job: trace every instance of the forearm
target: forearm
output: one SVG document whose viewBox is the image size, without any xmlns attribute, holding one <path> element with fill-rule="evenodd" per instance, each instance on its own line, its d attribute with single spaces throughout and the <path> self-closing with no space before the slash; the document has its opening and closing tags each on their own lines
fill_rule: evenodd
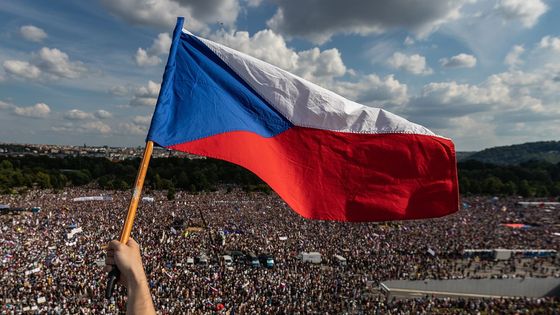
<svg viewBox="0 0 560 315">
<path fill-rule="evenodd" d="M 128 286 L 128 295 L 127 310 L 127 314 L 131 314 L 148 315 L 156 314 L 151 295 L 146 277 L 142 269 L 142 273 L 133 278 L 135 279 L 130 279 Z"/>
</svg>

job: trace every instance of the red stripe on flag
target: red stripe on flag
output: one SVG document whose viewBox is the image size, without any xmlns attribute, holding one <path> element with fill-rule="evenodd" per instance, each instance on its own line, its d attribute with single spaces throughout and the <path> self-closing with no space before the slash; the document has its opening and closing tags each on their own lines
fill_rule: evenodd
<svg viewBox="0 0 560 315">
<path fill-rule="evenodd" d="M 169 147 L 173 149 L 220 159 L 235 163 L 252 171 L 266 182 L 297 212 L 305 218 L 346 221 L 379 221 L 438 217 L 458 211 L 458 187 L 454 146 L 451 140 L 433 136 L 409 134 L 365 134 L 345 133 L 298 127 L 294 127 L 274 137 L 267 138 L 245 131 L 230 132 Z"/>
</svg>

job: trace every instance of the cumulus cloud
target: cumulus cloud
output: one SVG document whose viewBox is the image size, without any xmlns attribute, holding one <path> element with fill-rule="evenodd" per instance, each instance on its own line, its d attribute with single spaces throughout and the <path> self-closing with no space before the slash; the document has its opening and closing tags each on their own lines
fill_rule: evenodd
<svg viewBox="0 0 560 315">
<path fill-rule="evenodd" d="M 160 33 L 153 41 L 152 45 L 150 48 L 150 53 L 155 54 L 164 54 L 168 53 L 172 40 L 169 34 L 167 33 Z"/>
<path fill-rule="evenodd" d="M 129 92 L 129 91 L 128 87 L 124 86 L 114 86 L 109 89 L 109 91 L 112 95 L 119 96 L 124 96 L 128 94 Z"/>
<path fill-rule="evenodd" d="M 335 48 L 322 51 L 318 48 L 314 48 L 309 50 L 303 51 L 298 53 L 298 59 L 297 68 L 295 69 L 295 73 L 309 80 L 314 80 L 315 78 L 334 77 L 338 77 L 344 75 L 347 70 L 342 60 L 340 52 Z"/>
<path fill-rule="evenodd" d="M 43 77 L 50 79 L 58 79 L 62 78 L 73 79 L 78 78 L 84 74 L 88 69 L 79 61 L 71 61 L 68 55 L 58 49 L 54 48 L 43 47 L 37 52 L 33 54 L 33 58 L 30 62 L 18 60 L 6 60 L 3 64 L 4 70 L 10 75 L 32 80 L 35 79 L 40 79 Z"/>
<path fill-rule="evenodd" d="M 119 133 L 126 135 L 146 135 L 151 121 L 152 115 L 148 115 L 146 116 L 136 116 L 132 117 L 131 122 L 123 122 L 118 125 Z"/>
<path fill-rule="evenodd" d="M 160 33 L 154 40 L 151 47 L 149 49 L 139 48 L 136 53 L 135 58 L 137 65 L 142 66 L 151 66 L 160 64 L 163 60 L 158 56 L 168 53 L 172 41 L 168 33 Z"/>
<path fill-rule="evenodd" d="M 94 114 L 95 117 L 99 119 L 107 119 L 112 118 L 112 113 L 109 112 L 105 110 L 97 110 Z"/>
<path fill-rule="evenodd" d="M 426 84 L 422 89 L 420 93 L 412 97 L 400 113 L 430 128 L 447 131 L 462 138 L 468 138 L 466 127 L 454 123 L 460 121 L 470 121 L 471 125 L 488 129 L 488 124 L 495 126 L 497 130 L 501 130 L 502 134 L 493 133 L 488 136 L 504 137 L 513 128 L 515 123 L 523 123 L 527 125 L 526 133 L 535 135 L 537 129 L 542 128 L 543 122 L 552 123 L 560 123 L 560 110 L 557 99 L 558 82 L 553 81 L 560 67 L 554 68 L 541 67 L 530 71 L 513 70 L 491 75 L 485 80 L 477 84 L 458 83 L 454 81 L 446 82 L 434 82 Z M 535 132 L 529 129 L 535 127 Z M 479 122 L 474 125 L 473 121 Z"/>
<path fill-rule="evenodd" d="M 105 123 L 104 123 L 100 121 L 91 121 L 93 122 L 88 122 L 79 126 L 78 125 L 78 130 L 87 133 L 107 134 L 111 133 L 111 127 Z"/>
<path fill-rule="evenodd" d="M 367 104 L 382 106 L 390 104 L 404 104 L 407 99 L 407 85 L 401 83 L 391 75 L 381 78 L 374 74 L 368 75 L 359 75 L 345 66 L 340 53 L 337 49 L 329 49 L 321 51 L 318 47 L 303 51 L 297 51 L 288 47 L 282 35 L 276 33 L 270 30 L 262 30 L 251 36 L 246 32 L 219 32 L 213 35 L 211 39 L 235 49 L 261 59 L 334 91 L 350 99 Z M 353 76 L 352 82 L 342 79 L 347 73 Z"/>
<path fill-rule="evenodd" d="M 560 37 L 546 36 L 544 36 L 541 40 L 539 44 L 539 48 L 545 49 L 549 49 L 558 52 L 560 52 Z"/>
<path fill-rule="evenodd" d="M 374 74 L 370 74 L 360 78 L 355 82 L 349 82 L 339 81 L 335 82 L 331 88 L 334 91 L 348 98 L 363 104 L 378 107 L 389 105 L 404 105 L 408 100 L 407 85 L 399 82 L 393 75 L 389 75 L 384 78 L 382 78 Z"/>
<path fill-rule="evenodd" d="M 132 24 L 147 25 L 161 27 L 168 29 L 174 25 L 177 16 L 185 16 L 185 27 L 193 31 L 199 32 L 208 30 L 208 24 L 220 23 L 226 26 L 233 26 L 239 13 L 240 8 L 238 0 L 161 0 L 157 1 L 149 0 L 102 0 L 101 3 L 113 14 Z"/>
<path fill-rule="evenodd" d="M 211 37 L 211 39 L 232 48 L 275 65 L 283 69 L 296 74 L 306 79 L 317 83 L 324 82 L 345 74 L 347 70 L 342 60 L 340 52 L 335 48 L 322 51 L 316 47 L 309 50 L 298 52 L 288 47 L 282 35 L 277 34 L 270 30 L 261 30 L 251 37 L 248 32 L 219 32 Z"/>
<path fill-rule="evenodd" d="M 146 135 L 149 129 L 145 126 L 139 125 L 133 123 L 123 122 L 124 123 L 119 123 L 118 127 L 119 131 L 120 134 L 129 135 Z"/>
<path fill-rule="evenodd" d="M 105 119 L 112 118 L 112 114 L 109 112 L 105 110 L 98 110 L 92 113 L 83 111 L 78 109 L 73 109 L 64 113 L 63 118 L 67 120 L 74 121 L 94 120 L 98 119 L 102 120 Z"/>
<path fill-rule="evenodd" d="M 477 61 L 476 57 L 472 55 L 462 53 L 457 55 L 450 58 L 444 58 L 440 59 L 440 63 L 443 67 L 450 68 L 471 68 L 475 66 Z"/>
<path fill-rule="evenodd" d="M 7 102 L 1 101 L 0 102 L 0 110 L 12 108 L 13 105 Z"/>
<path fill-rule="evenodd" d="M 146 116 L 135 116 L 132 121 L 136 124 L 140 125 L 149 126 L 150 122 L 151 122 L 152 116 L 150 115 Z"/>
<path fill-rule="evenodd" d="M 137 65 L 142 66 L 152 66 L 160 64 L 162 60 L 157 56 L 148 54 L 147 51 L 142 48 L 138 48 L 138 49 L 134 58 L 135 61 Z"/>
<path fill-rule="evenodd" d="M 248 32 L 241 31 L 233 32 L 227 32 L 223 31 L 213 35 L 211 39 L 232 48 L 250 55 L 254 57 L 268 62 L 286 70 L 291 70 L 297 67 L 297 61 L 298 57 L 296 52 L 288 47 L 283 37 L 270 30 L 261 30 L 251 37 Z"/>
<path fill-rule="evenodd" d="M 419 95 L 413 97 L 406 111 L 410 115 L 416 117 L 430 126 L 441 127 L 450 122 L 444 118 L 460 117 L 465 115 L 484 111 L 489 109 L 489 107 L 500 101 L 500 97 L 507 96 L 507 90 L 500 89 L 494 90 L 468 84 L 461 84 L 454 81 L 448 82 L 433 82 L 425 85 L 422 89 Z"/>
<path fill-rule="evenodd" d="M 93 118 L 93 114 L 89 113 L 77 109 L 73 109 L 66 112 L 63 117 L 68 120 L 85 120 Z"/>
<path fill-rule="evenodd" d="M 156 104 L 160 88 L 160 83 L 157 83 L 150 80 L 146 86 L 143 86 L 136 89 L 133 99 L 129 102 L 131 106 L 155 106 Z"/>
<path fill-rule="evenodd" d="M 112 133 L 112 128 L 107 124 L 103 122 L 99 121 L 92 121 L 88 122 L 82 122 L 78 123 L 72 122 L 68 122 L 58 126 L 54 126 L 50 129 L 56 132 L 71 133 L 94 134 L 98 134 L 106 136 Z"/>
<path fill-rule="evenodd" d="M 43 46 L 35 56 L 34 60 L 34 64 L 44 72 L 56 79 L 61 78 L 75 79 L 79 77 L 87 71 L 82 62 L 76 61 L 70 61 L 69 56 L 65 53 L 55 48 L 51 49 Z"/>
<path fill-rule="evenodd" d="M 415 42 L 415 41 L 412 37 L 408 36 L 407 36 L 404 41 L 404 45 L 409 46 L 413 45 Z"/>
<path fill-rule="evenodd" d="M 521 56 L 525 51 L 524 47 L 521 45 L 515 45 L 506 56 L 504 60 L 504 63 L 509 66 L 509 67 L 514 68 L 522 64 L 524 62 L 521 60 Z"/>
<path fill-rule="evenodd" d="M 38 103 L 34 105 L 27 107 L 23 107 L 13 106 L 13 113 L 16 115 L 25 117 L 38 118 L 44 118 L 48 117 L 48 116 L 51 111 L 50 107 L 47 104 L 43 103 Z"/>
<path fill-rule="evenodd" d="M 7 60 L 3 63 L 3 67 L 7 74 L 28 79 L 37 79 L 41 74 L 41 70 L 36 66 L 25 61 L 15 60 Z"/>
<path fill-rule="evenodd" d="M 314 0 L 308 1 L 286 0 L 277 0 L 278 9 L 272 18 L 266 24 L 274 30 L 286 35 L 303 37 L 322 44 L 336 34 L 357 34 L 364 35 L 383 32 L 390 29 L 404 29 L 412 32 L 421 37 L 425 36 L 446 22 L 457 19 L 460 15 L 460 9 L 468 0 L 425 1 L 421 2 L 406 0 L 380 1 L 364 0 L 358 0 L 347 2 L 336 0 Z"/>
<path fill-rule="evenodd" d="M 40 42 L 47 37 L 47 33 L 42 29 L 32 25 L 25 25 L 20 28 L 20 32 L 21 36 L 27 40 L 35 42 Z"/>
<path fill-rule="evenodd" d="M 496 10 L 507 20 L 519 20 L 523 26 L 529 28 L 534 26 L 537 22 L 540 16 L 547 12 L 548 8 L 546 4 L 541 0 L 500 0 L 496 6 Z"/>
<path fill-rule="evenodd" d="M 408 55 L 404 54 L 400 52 L 396 52 L 388 59 L 387 63 L 393 68 L 409 72 L 414 74 L 421 75 L 427 75 L 433 72 L 431 68 L 427 65 L 425 57 L 418 54 Z"/>
</svg>

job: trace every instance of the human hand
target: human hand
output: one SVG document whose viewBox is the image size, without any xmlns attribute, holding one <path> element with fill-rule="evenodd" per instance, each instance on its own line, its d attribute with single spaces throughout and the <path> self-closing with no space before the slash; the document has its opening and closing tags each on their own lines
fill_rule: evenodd
<svg viewBox="0 0 560 315">
<path fill-rule="evenodd" d="M 120 284 L 125 286 L 129 289 L 133 287 L 137 286 L 143 282 L 146 282 L 146 278 L 142 262 L 139 245 L 134 239 L 130 238 L 127 244 L 123 244 L 116 240 L 111 241 L 108 245 L 107 254 L 105 261 L 106 265 L 104 271 L 108 272 L 117 266 L 120 272 L 120 275 L 118 281 Z"/>
</svg>

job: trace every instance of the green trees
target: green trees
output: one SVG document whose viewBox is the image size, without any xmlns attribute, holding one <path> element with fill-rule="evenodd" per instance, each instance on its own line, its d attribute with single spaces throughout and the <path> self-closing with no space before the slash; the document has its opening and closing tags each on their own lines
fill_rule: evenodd
<svg viewBox="0 0 560 315">
<path fill-rule="evenodd" d="M 527 197 L 556 197 L 560 196 L 560 163 L 554 164 L 543 161 L 530 161 L 517 165 L 500 166 L 472 160 L 458 163 L 460 189 L 463 194 L 513 195 Z"/>
<path fill-rule="evenodd" d="M 36 182 L 39 187 L 43 189 L 47 189 L 52 188 L 52 184 L 51 183 L 49 174 L 40 171 L 36 173 Z"/>
<path fill-rule="evenodd" d="M 170 187 L 167 192 L 167 199 L 170 200 L 174 200 L 175 198 L 175 194 L 176 192 L 174 187 Z"/>
<path fill-rule="evenodd" d="M 131 188 L 137 172 L 140 159 L 135 159 L 113 162 L 103 158 L 75 157 L 57 158 L 27 156 L 25 157 L 0 157 L 0 193 L 8 193 L 16 189 L 30 188 L 34 187 L 60 189 L 69 185 L 79 186 L 92 184 L 105 189 L 127 190 Z M 471 160 L 458 163 L 460 194 L 517 195 L 528 197 L 560 197 L 560 163 L 556 164 L 540 161 L 529 161 L 519 165 L 501 166 Z M 164 158 L 166 159 L 152 159 L 147 175 L 145 186 L 152 189 L 167 190 L 170 198 L 174 196 L 176 189 L 193 192 L 216 190 L 220 185 L 237 186 L 248 192 L 257 191 L 270 192 L 270 188 L 254 174 L 239 166 L 213 159 L 200 159 Z"/>
</svg>

